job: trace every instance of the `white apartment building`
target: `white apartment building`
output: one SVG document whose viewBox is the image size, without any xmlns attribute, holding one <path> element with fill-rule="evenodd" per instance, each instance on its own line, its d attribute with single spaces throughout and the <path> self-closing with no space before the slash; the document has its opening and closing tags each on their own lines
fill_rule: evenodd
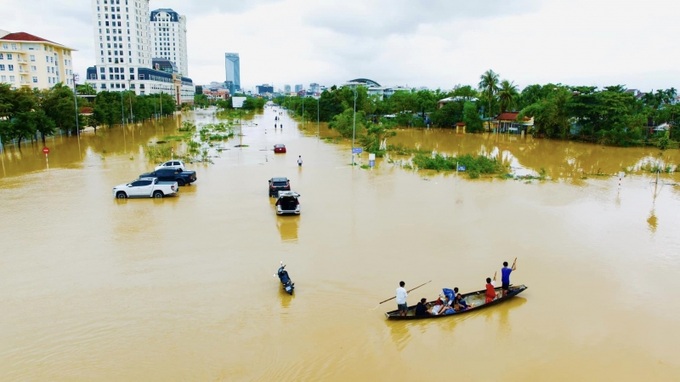
<svg viewBox="0 0 680 382">
<path fill-rule="evenodd" d="M 9 84 L 13 90 L 23 87 L 40 90 L 51 88 L 60 82 L 72 88 L 73 84 L 72 49 L 46 39 L 23 32 L 11 33 L 0 29 L 0 83 Z"/>
<path fill-rule="evenodd" d="M 154 58 L 168 59 L 175 64 L 178 72 L 183 76 L 188 76 L 188 62 L 186 32 L 186 17 L 177 13 L 171 9 L 164 8 L 152 11 L 150 17 L 151 28 L 153 45 L 152 49 Z"/>
<path fill-rule="evenodd" d="M 195 89 L 191 79 L 170 71 L 154 68 L 152 52 L 152 39 L 149 6 L 149 0 L 92 0 L 95 46 L 95 66 L 87 69 L 87 77 L 85 82 L 90 84 L 98 91 L 123 91 L 132 90 L 138 95 L 147 95 L 163 93 L 174 95 L 177 103 L 192 103 Z"/>
</svg>

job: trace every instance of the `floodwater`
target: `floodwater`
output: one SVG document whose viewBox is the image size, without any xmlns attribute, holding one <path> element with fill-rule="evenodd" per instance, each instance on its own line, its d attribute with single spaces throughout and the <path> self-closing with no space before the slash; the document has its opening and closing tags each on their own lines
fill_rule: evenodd
<svg viewBox="0 0 680 382">
<path fill-rule="evenodd" d="M 680 306 L 672 295 L 680 289 L 680 196 L 677 175 L 656 177 L 640 169 L 647 164 L 680 164 L 678 151 L 614 148 L 500 135 L 466 135 L 437 130 L 404 130 L 387 143 L 447 154 L 491 153 L 510 163 L 517 174 L 544 173 L 550 180 L 470 180 L 462 173 L 417 172 L 400 166 L 406 158 L 380 159 L 374 169 L 351 166 L 350 145 L 318 139 L 316 122 L 300 126 L 283 114 L 284 129 L 273 129 L 275 111 L 269 109 L 243 125 L 243 135 L 222 143 L 223 151 L 211 150 L 213 163 L 194 163 L 199 180 L 172 199 L 114 200 L 110 189 L 152 168 L 143 147 L 174 133 L 182 119 L 211 123 L 215 116 L 205 111 L 143 125 L 110 128 L 46 141 L 51 153 L 46 159 L 41 144 L 4 148 L 0 172 L 0 381 L 420 381 L 441 378 L 471 381 L 627 381 L 680 379 L 679 330 Z M 443 287 L 479 290 L 505 260 L 518 262 L 511 282 L 529 287 L 520 297 L 495 307 L 457 317 L 415 322 L 387 322 L 383 312 L 397 308 L 391 298 L 400 279 L 409 288 L 431 281 L 408 295 L 412 305 L 421 297 L 435 298 Z M 277 217 L 265 186 L 271 176 L 286 176 L 301 195 L 302 215 L 295 217 Z M 296 286 L 294 296 L 284 294 L 274 273 L 283 260 Z M 274 143 L 285 143 L 288 154 L 272 154 Z M 323 124 L 317 129 L 322 138 L 333 134 Z M 361 165 L 369 164 L 365 153 L 355 159 Z M 295 163 L 299 154 L 305 162 L 300 169 Z"/>
</svg>

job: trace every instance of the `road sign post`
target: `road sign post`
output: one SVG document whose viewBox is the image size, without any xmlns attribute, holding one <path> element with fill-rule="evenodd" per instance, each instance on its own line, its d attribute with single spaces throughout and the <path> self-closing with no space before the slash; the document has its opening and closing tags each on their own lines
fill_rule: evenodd
<svg viewBox="0 0 680 382">
<path fill-rule="evenodd" d="M 49 151 L 50 151 L 48 147 L 44 147 L 42 150 L 42 151 L 45 155 L 46 161 L 46 165 L 48 169 L 49 167 L 49 162 L 48 157 Z"/>
</svg>

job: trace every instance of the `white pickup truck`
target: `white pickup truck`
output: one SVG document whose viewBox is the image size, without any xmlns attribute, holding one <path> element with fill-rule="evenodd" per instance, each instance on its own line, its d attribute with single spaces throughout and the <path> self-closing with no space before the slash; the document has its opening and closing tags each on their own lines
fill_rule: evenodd
<svg viewBox="0 0 680 382">
<path fill-rule="evenodd" d="M 132 198 L 133 197 L 162 198 L 166 196 L 178 194 L 178 182 L 163 181 L 159 181 L 158 178 L 148 177 L 143 177 L 129 183 L 118 185 L 113 188 L 113 194 L 115 198 L 120 199 Z"/>
</svg>

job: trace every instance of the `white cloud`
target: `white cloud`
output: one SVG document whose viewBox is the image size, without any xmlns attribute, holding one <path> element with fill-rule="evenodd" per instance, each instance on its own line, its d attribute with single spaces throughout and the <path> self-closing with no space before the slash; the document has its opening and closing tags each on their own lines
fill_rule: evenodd
<svg viewBox="0 0 680 382">
<path fill-rule="evenodd" d="M 458 84 L 476 86 L 483 71 L 491 69 L 522 87 L 531 84 L 555 83 L 603 86 L 621 84 L 644 90 L 674 87 L 679 89 L 678 48 L 677 37 L 680 31 L 676 18 L 680 11 L 680 3 L 675 0 L 632 0 L 625 2 L 609 0 L 489 0 L 485 1 L 435 0 L 424 2 L 401 0 L 332 0 L 320 1 L 294 0 L 200 0 L 151 0 L 151 9 L 170 8 L 187 16 L 190 77 L 198 84 L 224 80 L 224 52 L 240 53 L 242 82 L 247 88 L 267 82 L 281 88 L 285 84 L 307 84 L 315 82 L 331 86 L 356 77 L 370 78 L 386 86 L 404 85 L 448 89 Z M 90 0 L 30 0 L 30 10 L 21 1 L 3 4 L 3 13 L 16 16 L 4 20 L 0 28 L 14 32 L 25 31 L 79 50 L 74 55 L 75 70 L 82 76 L 94 62 L 91 4 Z"/>
</svg>

